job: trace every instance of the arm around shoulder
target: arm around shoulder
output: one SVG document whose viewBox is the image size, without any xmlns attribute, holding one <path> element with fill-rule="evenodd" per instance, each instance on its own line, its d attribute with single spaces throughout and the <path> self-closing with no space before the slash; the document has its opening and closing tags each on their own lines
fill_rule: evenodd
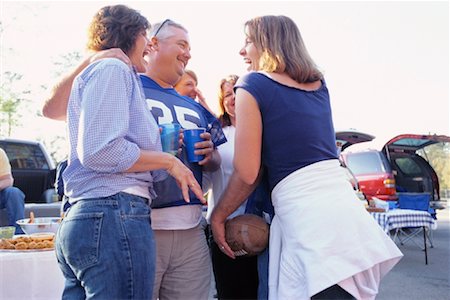
<svg viewBox="0 0 450 300">
<path fill-rule="evenodd" d="M 49 93 L 49 95 L 44 104 L 42 110 L 43 115 L 48 118 L 56 120 L 60 120 L 65 121 L 67 114 L 67 107 L 74 79 L 85 67 L 89 65 L 91 60 L 91 55 L 85 59 L 73 70 L 69 73 L 63 77 L 55 84 L 54 84 Z"/>
<path fill-rule="evenodd" d="M 59 80 L 51 89 L 42 109 L 42 112 L 45 117 L 56 120 L 66 120 L 67 112 L 67 107 L 73 83 L 74 80 L 79 73 L 91 63 L 97 60 L 110 57 L 119 59 L 131 67 L 131 63 L 127 55 L 119 48 L 113 48 L 106 50 L 100 51 L 89 55 L 74 69 Z"/>
</svg>

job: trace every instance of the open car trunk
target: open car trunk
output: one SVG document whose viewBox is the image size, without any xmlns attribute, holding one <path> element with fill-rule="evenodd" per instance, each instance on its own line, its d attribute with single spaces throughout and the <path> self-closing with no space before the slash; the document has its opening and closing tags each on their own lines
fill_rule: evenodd
<svg viewBox="0 0 450 300">
<path fill-rule="evenodd" d="M 450 143 L 450 137 L 442 135 L 426 135 L 404 134 L 395 137 L 385 144 L 382 151 L 386 156 L 389 161 L 392 168 L 397 187 L 398 192 L 431 193 L 431 201 L 439 201 L 439 180 L 437 174 L 428 161 L 417 153 L 418 150 L 437 143 Z"/>
<path fill-rule="evenodd" d="M 368 134 L 356 131 L 350 130 L 346 130 L 348 131 L 337 131 L 335 132 L 336 140 L 336 145 L 339 150 L 339 152 L 343 151 L 350 146 L 359 143 L 372 141 L 375 137 L 375 136 Z"/>
</svg>

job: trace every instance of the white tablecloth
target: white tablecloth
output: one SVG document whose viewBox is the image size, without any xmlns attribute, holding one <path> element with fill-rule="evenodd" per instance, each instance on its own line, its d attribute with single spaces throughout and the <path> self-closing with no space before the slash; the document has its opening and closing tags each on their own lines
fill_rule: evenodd
<svg viewBox="0 0 450 300">
<path fill-rule="evenodd" d="M 64 278 L 59 268 L 54 251 L 43 251 L 39 252 L 0 252 L 0 299 L 16 300 L 31 299 L 43 299 L 41 300 L 61 299 L 64 283 Z"/>
</svg>

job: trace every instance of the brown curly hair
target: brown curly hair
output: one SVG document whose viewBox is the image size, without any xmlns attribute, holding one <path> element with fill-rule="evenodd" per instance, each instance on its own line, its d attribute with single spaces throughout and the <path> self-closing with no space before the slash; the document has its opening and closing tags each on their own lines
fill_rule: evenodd
<svg viewBox="0 0 450 300">
<path fill-rule="evenodd" d="M 137 11 L 124 5 L 116 5 L 112 6 L 106 6 L 100 9 L 93 18 L 88 30 L 88 39 L 87 48 L 90 50 L 99 51 L 114 48 L 119 48 L 127 54 L 133 47 L 138 35 L 150 27 L 148 20 Z"/>
</svg>

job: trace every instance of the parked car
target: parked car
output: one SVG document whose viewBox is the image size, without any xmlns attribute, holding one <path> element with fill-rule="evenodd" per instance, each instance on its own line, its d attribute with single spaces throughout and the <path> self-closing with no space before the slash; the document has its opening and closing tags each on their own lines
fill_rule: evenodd
<svg viewBox="0 0 450 300">
<path fill-rule="evenodd" d="M 397 191 L 402 192 L 427 193 L 431 193 L 431 207 L 441 208 L 439 190 L 440 192 L 439 179 L 434 169 L 424 157 L 418 154 L 418 150 L 437 143 L 450 143 L 450 137 L 443 135 L 426 135 L 404 134 L 395 137 L 386 143 L 382 151 L 388 159 L 392 168 L 397 187 Z"/>
<path fill-rule="evenodd" d="M 359 184 L 356 178 L 353 174 L 349 168 L 342 166 L 345 171 L 346 176 L 348 180 L 352 186 L 355 193 L 359 200 L 366 202 L 367 200 L 364 194 L 361 190 L 359 186 Z"/>
<path fill-rule="evenodd" d="M 342 164 L 350 169 L 357 179 L 361 190 L 369 200 L 373 197 L 388 201 L 394 201 L 398 199 L 397 192 L 431 193 L 431 207 L 441 208 L 439 192 L 439 181 L 435 171 L 425 158 L 424 158 L 417 153 L 418 150 L 433 144 L 441 142 L 450 142 L 450 137 L 441 135 L 420 135 L 406 134 L 397 136 L 387 142 L 381 151 L 371 149 L 355 152 L 343 151 L 351 145 L 358 143 L 372 140 L 374 137 L 370 135 L 354 131 L 344 131 L 340 132 L 336 132 L 336 138 L 338 145 L 342 151 L 340 156 Z"/>
<path fill-rule="evenodd" d="M 348 167 L 354 174 L 358 181 L 360 188 L 366 196 L 368 200 L 371 200 L 374 196 L 382 200 L 389 201 L 396 201 L 397 199 L 395 180 L 390 164 L 384 155 L 380 151 L 374 150 L 363 150 L 365 151 L 353 152 L 345 152 L 341 154 L 341 157 L 344 162 L 344 165 Z"/>
<path fill-rule="evenodd" d="M 351 130 L 349 131 L 340 131 L 336 132 L 336 145 L 339 153 L 340 153 L 350 146 L 358 143 L 367 142 L 373 140 L 375 136 Z M 341 156 L 341 166 L 346 170 L 346 175 L 354 190 L 359 199 L 364 201 L 369 200 L 360 185 L 359 178 L 357 178 L 353 172 L 345 163 Z"/>
<path fill-rule="evenodd" d="M 61 201 L 56 201 L 57 197 L 54 186 L 56 173 L 55 166 L 53 161 L 42 144 L 38 142 L 12 139 L 0 139 L 0 146 L 6 153 L 10 161 L 12 174 L 14 178 L 14 185 L 22 190 L 25 195 L 25 216 L 27 219 L 32 211 L 35 217 L 60 217 Z M 8 225 L 8 217 L 5 209 L 0 209 L 0 226 Z"/>
<path fill-rule="evenodd" d="M 14 185 L 23 191 L 25 195 L 25 203 L 49 203 L 54 201 L 53 195 L 55 194 L 54 185 L 56 173 L 55 166 L 53 161 L 42 144 L 38 142 L 13 139 L 0 139 L 0 146 L 6 153 L 10 161 L 12 174 L 14 179 Z"/>
</svg>

